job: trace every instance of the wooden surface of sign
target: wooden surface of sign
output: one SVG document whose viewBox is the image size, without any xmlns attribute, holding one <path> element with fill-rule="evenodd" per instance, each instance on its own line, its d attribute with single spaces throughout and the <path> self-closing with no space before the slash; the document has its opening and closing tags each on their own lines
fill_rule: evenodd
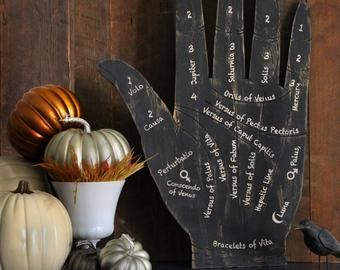
<svg viewBox="0 0 340 270">
<path fill-rule="evenodd" d="M 174 115 L 170 114 L 166 106 L 141 74 L 130 66 L 119 60 L 104 60 L 98 64 L 99 71 L 108 80 L 115 84 L 131 113 L 141 136 L 145 157 L 150 158 L 148 166 L 165 203 L 178 222 L 190 236 L 192 244 L 192 268 L 216 268 L 285 265 L 285 242 L 301 197 L 307 124 L 307 109 L 310 56 L 310 21 L 307 4 L 302 1 L 297 9 L 292 28 L 290 47 L 284 85 L 279 85 L 280 61 L 279 0 L 258 0 L 256 4 L 254 30 L 249 71 L 245 67 L 243 11 L 243 1 L 237 0 L 218 1 L 212 78 L 209 77 L 204 21 L 201 0 L 176 1 L 176 94 Z"/>
</svg>

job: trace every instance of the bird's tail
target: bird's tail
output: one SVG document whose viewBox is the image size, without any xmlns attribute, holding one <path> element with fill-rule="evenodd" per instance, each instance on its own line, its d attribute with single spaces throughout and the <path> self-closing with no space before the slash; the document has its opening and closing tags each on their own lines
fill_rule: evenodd
<svg viewBox="0 0 340 270">
<path fill-rule="evenodd" d="M 331 255 L 333 255 L 338 258 L 340 258 L 340 252 L 336 252 Z"/>
</svg>

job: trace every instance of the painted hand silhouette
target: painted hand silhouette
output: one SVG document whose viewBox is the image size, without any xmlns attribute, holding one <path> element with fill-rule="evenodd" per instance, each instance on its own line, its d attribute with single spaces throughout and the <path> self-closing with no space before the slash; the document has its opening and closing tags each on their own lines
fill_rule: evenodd
<svg viewBox="0 0 340 270">
<path fill-rule="evenodd" d="M 176 5 L 176 95 L 174 116 L 172 116 L 162 101 L 143 76 L 130 66 L 118 60 L 104 60 L 98 64 L 99 71 L 108 80 L 115 84 L 130 111 L 141 136 L 145 158 L 156 156 L 148 162 L 149 169 L 167 206 L 178 222 L 191 237 L 194 268 L 218 268 L 238 266 L 277 265 L 285 264 L 285 240 L 295 215 L 300 200 L 302 188 L 307 114 L 308 81 L 310 58 L 310 24 L 308 8 L 304 1 L 298 6 L 293 24 L 284 86 L 279 86 L 280 54 L 279 11 L 279 0 L 256 0 L 255 23 L 250 62 L 249 78 L 246 78 L 244 49 L 243 16 L 243 0 L 219 0 L 218 4 L 214 51 L 213 76 L 209 79 L 204 24 L 201 0 L 177 0 Z"/>
</svg>

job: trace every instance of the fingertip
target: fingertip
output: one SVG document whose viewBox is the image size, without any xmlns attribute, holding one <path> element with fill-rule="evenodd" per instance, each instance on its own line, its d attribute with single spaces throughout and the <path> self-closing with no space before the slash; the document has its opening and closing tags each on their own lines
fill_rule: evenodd
<svg viewBox="0 0 340 270">
<path fill-rule="evenodd" d="M 96 66 L 98 71 L 105 77 L 106 74 L 111 73 L 114 75 L 114 71 L 113 73 L 112 71 L 114 64 L 114 60 L 108 59 L 104 59 L 99 61 Z"/>
<path fill-rule="evenodd" d="M 293 23 L 292 29 L 288 67 L 289 68 L 295 71 L 309 70 L 310 64 L 311 40 L 311 26 L 309 8 L 308 4 L 304 1 L 300 1 L 296 11 Z"/>
<path fill-rule="evenodd" d="M 298 10 L 301 6 L 302 7 L 305 9 L 309 9 L 309 8 L 308 4 L 306 0 L 300 0 L 299 4 L 298 5 Z"/>
<path fill-rule="evenodd" d="M 243 13 L 244 7 L 243 0 L 219 0 L 218 3 L 217 13 L 216 30 L 218 31 L 222 31 L 226 33 L 243 33 L 244 29 L 244 22 Z"/>
<path fill-rule="evenodd" d="M 257 0 L 256 3 L 255 16 L 255 20 L 254 35 L 262 37 L 268 39 L 275 39 L 279 38 L 280 28 L 280 7 L 279 0 Z"/>
<path fill-rule="evenodd" d="M 311 36 L 311 26 L 310 17 L 309 6 L 306 1 L 302 0 L 299 4 L 296 10 L 294 19 L 293 24 L 292 39 L 296 40 L 310 40 Z"/>
<path fill-rule="evenodd" d="M 197 31 L 204 29 L 204 22 L 202 2 L 201 0 L 176 0 L 176 31 L 183 34 L 190 34 Z"/>
<path fill-rule="evenodd" d="M 129 73 L 134 69 L 133 67 L 121 60 L 117 59 L 103 59 L 105 60 L 100 60 L 97 64 L 97 68 L 100 74 L 105 78 L 113 83 L 117 88 L 117 83 L 120 83 L 127 75 Z"/>
<path fill-rule="evenodd" d="M 100 60 L 97 64 L 97 68 L 100 70 L 110 70 L 120 68 L 120 67 L 128 65 L 124 61 L 117 59 L 103 59 L 105 60 Z"/>
</svg>

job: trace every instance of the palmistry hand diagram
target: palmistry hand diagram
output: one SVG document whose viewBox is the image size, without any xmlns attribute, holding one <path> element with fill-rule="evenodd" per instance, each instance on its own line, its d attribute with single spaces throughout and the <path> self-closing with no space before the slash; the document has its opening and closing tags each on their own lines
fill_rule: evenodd
<svg viewBox="0 0 340 270">
<path fill-rule="evenodd" d="M 246 75 L 244 47 L 243 0 L 218 0 L 218 5 L 214 49 L 213 76 L 209 78 L 204 22 L 201 0 L 177 0 L 176 5 L 176 85 L 175 110 L 172 116 L 162 101 L 143 76 L 132 67 L 118 60 L 104 60 L 98 64 L 99 71 L 108 80 L 115 84 L 131 113 L 141 136 L 144 153 L 147 158 L 154 156 L 148 163 L 149 169 L 169 210 L 191 238 L 194 268 L 217 268 L 245 266 L 280 265 L 285 263 L 285 240 L 296 213 L 302 189 L 306 131 L 308 87 L 310 56 L 310 23 L 308 5 L 303 0 L 298 6 L 292 28 L 289 54 L 284 85 L 279 85 L 280 57 L 279 0 L 256 0 L 255 22 L 248 79 Z"/>
</svg>

